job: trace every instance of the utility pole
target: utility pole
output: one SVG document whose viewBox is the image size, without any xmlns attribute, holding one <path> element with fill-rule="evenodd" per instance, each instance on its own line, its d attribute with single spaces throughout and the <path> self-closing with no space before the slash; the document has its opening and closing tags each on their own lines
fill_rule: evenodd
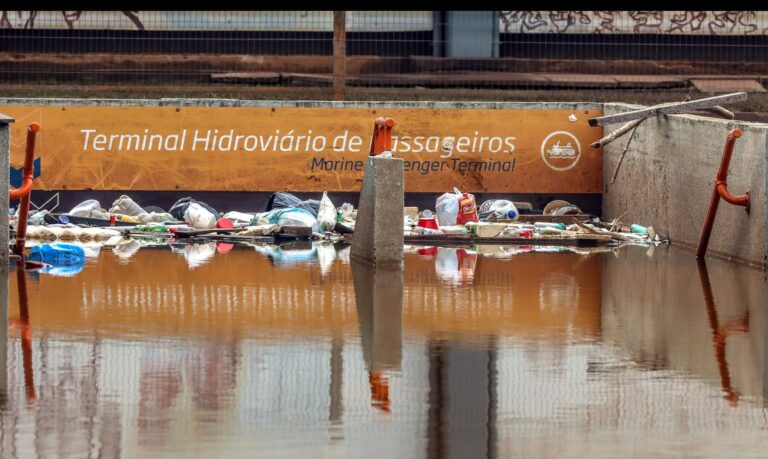
<svg viewBox="0 0 768 459">
<path fill-rule="evenodd" d="M 346 11 L 334 11 L 333 46 L 333 100 L 341 101 L 345 100 L 346 61 Z"/>
</svg>

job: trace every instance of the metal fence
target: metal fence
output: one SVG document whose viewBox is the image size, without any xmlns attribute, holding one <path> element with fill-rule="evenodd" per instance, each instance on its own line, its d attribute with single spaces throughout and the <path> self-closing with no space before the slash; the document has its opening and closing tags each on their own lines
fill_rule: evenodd
<svg viewBox="0 0 768 459">
<path fill-rule="evenodd" d="M 713 92 L 739 90 L 764 93 L 768 72 L 768 12 L 742 11 L 347 11 L 334 48 L 334 11 L 22 11 L 1 11 L 0 16 L 0 84 L 8 90 L 21 86 L 90 88 L 96 91 L 108 88 L 134 88 L 157 96 L 170 92 L 253 95 L 260 93 L 331 98 L 334 75 L 334 53 L 345 57 L 336 61 L 336 74 L 344 78 L 347 96 L 378 90 L 392 94 L 425 92 L 545 90 L 643 91 L 652 90 Z"/>
</svg>

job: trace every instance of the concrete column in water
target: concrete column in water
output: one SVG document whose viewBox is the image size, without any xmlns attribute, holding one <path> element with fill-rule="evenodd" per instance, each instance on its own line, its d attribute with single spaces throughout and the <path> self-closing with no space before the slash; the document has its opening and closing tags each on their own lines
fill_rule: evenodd
<svg viewBox="0 0 768 459">
<path fill-rule="evenodd" d="M 10 125 L 14 120 L 6 115 L 0 114 L 0 192 L 6 197 L 0 200 L 0 241 L 2 245 L 0 265 L 0 408 L 5 408 L 7 397 L 7 351 L 8 329 L 8 299 L 9 227 L 8 211 L 9 201 L 9 189 Z"/>
<path fill-rule="evenodd" d="M 0 262 L 4 266 L 8 264 L 9 254 L 9 222 L 8 218 L 9 196 L 10 145 L 10 124 L 15 120 L 6 115 L 0 114 L 0 192 L 5 198 L 0 200 L 0 244 L 2 244 L 2 251 L 0 251 Z"/>
<path fill-rule="evenodd" d="M 402 268 L 403 250 L 404 184 L 404 164 L 402 158 L 387 158 L 375 156 L 368 158 L 360 198 L 350 257 L 378 266 L 392 266 Z"/>
</svg>

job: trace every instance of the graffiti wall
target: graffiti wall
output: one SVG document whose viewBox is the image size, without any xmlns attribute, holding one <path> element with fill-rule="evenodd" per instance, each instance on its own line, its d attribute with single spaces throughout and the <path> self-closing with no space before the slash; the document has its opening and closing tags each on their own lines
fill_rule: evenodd
<svg viewBox="0 0 768 459">
<path fill-rule="evenodd" d="M 695 35 L 768 35 L 768 12 L 762 11 L 500 11 L 500 31 L 508 33 L 562 33 L 585 34 L 597 33 L 606 34 L 672 34 Z"/>
<path fill-rule="evenodd" d="M 331 32 L 333 28 L 333 11 L 328 11 L 0 11 L 0 28 L 11 29 L 79 29 L 102 30 L 152 30 L 175 31 L 324 31 Z M 347 30 L 353 32 L 361 31 L 374 32 L 411 31 L 433 30 L 432 11 L 347 11 Z"/>
</svg>

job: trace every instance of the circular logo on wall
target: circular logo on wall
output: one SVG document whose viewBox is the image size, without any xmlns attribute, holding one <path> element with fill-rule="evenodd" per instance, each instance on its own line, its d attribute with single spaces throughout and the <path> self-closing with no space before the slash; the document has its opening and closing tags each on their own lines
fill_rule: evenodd
<svg viewBox="0 0 768 459">
<path fill-rule="evenodd" d="M 547 166 L 556 171 L 566 171 L 572 168 L 579 162 L 581 155 L 581 147 L 577 137 L 566 131 L 557 131 L 548 135 L 544 140 L 541 147 L 541 157 Z"/>
</svg>

